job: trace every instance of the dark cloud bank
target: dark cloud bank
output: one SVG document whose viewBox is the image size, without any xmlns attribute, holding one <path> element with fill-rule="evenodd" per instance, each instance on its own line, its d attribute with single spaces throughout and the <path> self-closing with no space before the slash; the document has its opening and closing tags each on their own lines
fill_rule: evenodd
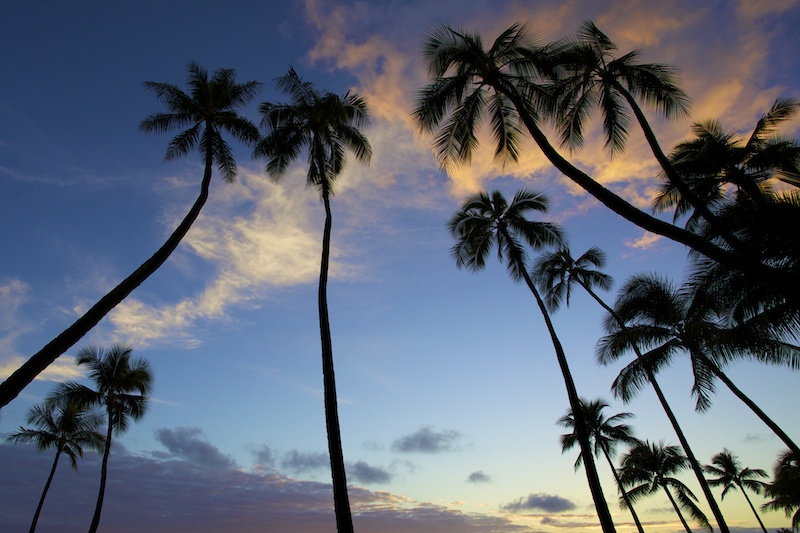
<svg viewBox="0 0 800 533">
<path fill-rule="evenodd" d="M 159 430 L 155 436 L 167 450 L 144 456 L 128 454 L 121 445 L 112 449 L 101 530 L 116 533 L 152 532 L 157 533 L 268 533 L 272 532 L 319 533 L 336 531 L 330 484 L 295 479 L 270 471 L 245 472 L 237 469 L 234 461 L 205 440 L 198 428 L 179 428 L 174 430 Z M 512 524 L 507 518 L 468 514 L 441 506 L 410 501 L 402 496 L 351 486 L 349 490 L 355 525 L 360 531 L 379 531 L 383 533 L 526 532 L 534 530 Z M 33 446 L 14 446 L 3 443 L 0 447 L 0 463 L 3 467 L 0 483 L 0 531 L 27 531 L 53 459 L 52 452 L 38 452 Z M 84 533 L 90 523 L 98 490 L 100 457 L 88 453 L 79 463 L 79 472 L 72 471 L 66 461 L 59 465 L 37 527 L 40 533 Z M 362 483 L 388 481 L 390 473 L 357 461 L 350 468 L 351 480 Z M 271 458 L 267 448 L 258 451 L 263 459 Z M 294 457 L 303 465 L 303 453 Z"/>
</svg>

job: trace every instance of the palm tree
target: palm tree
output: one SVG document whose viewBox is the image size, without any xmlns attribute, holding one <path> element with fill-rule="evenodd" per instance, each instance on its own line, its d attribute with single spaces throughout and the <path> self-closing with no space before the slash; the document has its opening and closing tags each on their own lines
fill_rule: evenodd
<svg viewBox="0 0 800 533">
<path fill-rule="evenodd" d="M 632 417 L 632 413 L 622 412 L 607 418 L 602 412 L 609 405 L 599 399 L 587 402 L 581 398 L 581 406 L 593 446 L 595 456 L 603 455 L 606 459 L 613 474 L 622 498 L 630 511 L 639 533 L 643 533 L 643 528 L 624 487 L 612 459 L 616 452 L 616 446 L 620 443 L 632 445 L 638 443 L 637 439 L 633 437 L 631 427 L 621 422 Z M 575 418 L 571 410 L 567 414 L 559 419 L 557 423 L 563 427 L 574 430 L 570 433 L 561 435 L 562 453 L 570 450 L 578 443 L 577 434 L 575 430 Z M 575 464 L 576 469 L 580 466 L 583 457 L 579 454 Z"/>
<path fill-rule="evenodd" d="M 188 93 L 176 86 L 166 83 L 146 82 L 145 87 L 155 93 L 156 97 L 166 105 L 169 112 L 152 114 L 141 123 L 140 129 L 146 132 L 166 132 L 178 128 L 187 128 L 171 140 L 166 153 L 166 160 L 177 159 L 198 148 L 201 153 L 205 168 L 199 195 L 185 217 L 163 245 L 129 276 L 104 296 L 81 317 L 29 359 L 0 385 L 0 408 L 9 403 L 40 373 L 58 357 L 75 344 L 117 305 L 161 266 L 176 248 L 197 218 L 207 199 L 214 163 L 226 182 L 232 182 L 236 175 L 236 164 L 230 147 L 222 135 L 223 131 L 246 144 L 258 141 L 258 129 L 252 122 L 237 113 L 237 109 L 253 99 L 260 84 L 254 81 L 236 83 L 234 69 L 218 69 L 209 80 L 207 71 L 192 61 L 188 67 Z"/>
<path fill-rule="evenodd" d="M 760 495 L 765 483 L 754 478 L 767 478 L 765 470 L 757 469 L 743 468 L 737 457 L 725 448 L 723 451 L 713 456 L 711 464 L 703 467 L 708 474 L 718 477 L 709 480 L 709 484 L 716 487 L 723 486 L 722 499 L 730 491 L 735 491 L 738 486 L 747 501 L 764 533 L 768 532 L 746 492 L 746 488 Z"/>
<path fill-rule="evenodd" d="M 693 124 L 694 137 L 677 145 L 669 156 L 670 165 L 688 180 L 690 191 L 700 199 L 703 205 L 716 209 L 722 203 L 744 198 L 751 202 L 760 203 L 773 193 L 772 184 L 777 181 L 795 188 L 800 186 L 800 145 L 795 141 L 776 135 L 776 129 L 795 115 L 800 103 L 789 98 L 778 98 L 767 113 L 762 115 L 747 140 L 741 139 L 736 133 L 725 131 L 720 123 L 714 120 Z M 673 184 L 665 181 L 654 203 L 654 211 L 660 212 L 673 208 L 675 221 L 698 206 L 687 201 L 684 191 L 676 189 Z M 696 215 L 691 215 L 690 224 L 696 222 Z"/>
<path fill-rule="evenodd" d="M 608 314 L 606 321 L 607 328 L 611 323 L 622 332 L 627 332 L 628 328 L 624 320 L 594 291 L 595 286 L 606 290 L 611 287 L 612 278 L 599 270 L 606 264 L 606 254 L 598 248 L 592 247 L 577 259 L 573 258 L 568 248 L 565 246 L 558 250 L 542 254 L 535 264 L 531 274 L 545 293 L 547 302 L 552 310 L 557 309 L 563 300 L 569 306 L 569 297 L 575 284 L 581 286 Z M 652 386 L 661 405 L 675 432 L 706 499 L 722 532 L 727 533 L 729 530 L 719 507 L 703 474 L 703 470 L 686 437 L 653 372 L 647 365 L 643 365 L 645 378 Z M 643 361 L 644 357 L 637 343 L 633 341 L 630 345 L 638 361 Z"/>
<path fill-rule="evenodd" d="M 41 452 L 55 447 L 56 453 L 52 466 L 37 507 L 30 528 L 30 533 L 34 532 L 47 494 L 55 473 L 61 453 L 67 456 L 73 469 L 77 470 L 77 457 L 82 457 L 84 448 L 98 450 L 104 446 L 104 436 L 96 430 L 102 422 L 102 417 L 92 411 L 88 411 L 80 407 L 74 402 L 65 402 L 57 405 L 52 403 L 35 405 L 29 410 L 27 422 L 35 428 L 26 428 L 20 427 L 18 431 L 8 436 L 7 440 L 16 444 L 23 443 L 33 443 Z"/>
<path fill-rule="evenodd" d="M 152 381 L 152 375 L 149 363 L 143 359 L 132 359 L 132 348 L 120 345 L 114 345 L 107 350 L 90 346 L 82 348 L 77 354 L 76 361 L 79 366 L 86 366 L 89 370 L 89 378 L 94 382 L 95 390 L 75 382 L 64 382 L 58 386 L 49 400 L 53 402 L 72 401 L 85 408 L 100 407 L 104 409 L 107 420 L 107 426 L 101 470 L 101 477 L 98 498 L 89 533 L 95 533 L 98 527 L 102 508 L 107 477 L 107 468 L 112 442 L 112 434 L 120 435 L 129 429 L 131 421 L 137 421 L 143 417 L 147 409 Z"/>
<path fill-rule="evenodd" d="M 680 510 L 688 511 L 694 520 L 704 528 L 713 531 L 702 510 L 696 504 L 697 499 L 688 487 L 675 476 L 685 469 L 687 461 L 677 446 L 666 445 L 662 442 L 656 443 L 645 441 L 634 447 L 621 459 L 620 477 L 624 485 L 629 488 L 628 494 L 631 501 L 636 502 L 642 498 L 656 493 L 660 490 L 664 491 L 677 514 L 687 533 L 691 533 L 689 526 Z"/>
<path fill-rule="evenodd" d="M 496 143 L 495 156 L 498 162 L 514 162 L 518 159 L 522 124 L 547 158 L 558 170 L 616 213 L 642 228 L 685 245 L 708 257 L 745 271 L 764 274 L 768 273 L 785 282 L 790 292 L 796 278 L 755 260 L 748 255 L 736 254 L 693 233 L 645 213 L 603 186 L 565 159 L 551 144 L 539 126 L 540 114 L 552 114 L 555 107 L 551 89 L 538 83 L 546 75 L 552 75 L 559 60 L 556 47 L 540 47 L 534 44 L 525 25 L 515 24 L 500 35 L 488 50 L 484 49 L 481 36 L 442 25 L 431 31 L 423 50 L 431 83 L 420 91 L 413 115 L 421 132 L 435 133 L 434 145 L 440 164 L 445 167 L 453 163 L 469 162 L 478 144 L 476 131 L 482 119 L 488 114 L 493 138 Z M 800 294 L 792 294 L 800 301 Z"/>
<path fill-rule="evenodd" d="M 633 397 L 647 380 L 647 371 L 657 373 L 659 369 L 669 364 L 676 354 L 683 352 L 690 356 L 694 378 L 692 393 L 696 398 L 696 410 L 703 411 L 711 406 L 710 396 L 714 391 L 714 381 L 717 377 L 766 424 L 792 450 L 800 454 L 800 449 L 779 426 L 730 380 L 719 366 L 728 362 L 746 357 L 774 364 L 779 364 L 797 368 L 800 364 L 800 349 L 782 341 L 763 330 L 759 333 L 747 324 L 740 328 L 727 328 L 722 325 L 713 308 L 713 301 L 706 295 L 688 290 L 678 290 L 667 280 L 655 275 L 638 275 L 630 279 L 621 289 L 615 307 L 615 312 L 627 326 L 622 330 L 615 320 L 606 323 L 608 334 L 599 341 L 597 349 L 598 359 L 603 365 L 615 361 L 632 347 L 651 347 L 649 351 L 626 366 L 615 380 L 612 388 L 625 402 Z"/>
<path fill-rule="evenodd" d="M 545 211 L 547 203 L 545 196 L 522 188 L 509 203 L 499 191 L 493 191 L 490 195 L 485 192 L 478 193 L 466 199 L 462 207 L 449 221 L 449 230 L 457 242 L 452 249 L 452 255 L 458 267 L 476 271 L 484 268 L 487 256 L 496 248 L 498 259 L 505 262 L 510 275 L 516 281 L 523 279 L 536 300 L 549 332 L 564 380 L 571 408 L 578 414 L 580 402 L 563 348 L 557 336 L 544 302 L 526 268 L 526 245 L 537 250 L 549 245 L 559 245 L 562 239 L 560 227 L 552 224 L 528 220 L 525 216 L 532 211 Z M 588 428 L 582 416 L 578 416 L 575 423 L 589 485 L 602 527 L 605 532 L 614 531 L 614 526 L 599 480 L 593 458 Z"/>
<path fill-rule="evenodd" d="M 291 67 L 287 74 L 277 80 L 277 87 L 290 97 L 290 104 L 262 103 L 259 109 L 263 116 L 262 125 L 269 131 L 257 145 L 253 155 L 267 159 L 266 172 L 275 181 L 280 180 L 288 167 L 304 150 L 308 150 L 307 184 L 318 189 L 326 214 L 323 235 L 318 300 L 324 382 L 325 409 L 337 528 L 340 533 L 353 531 L 352 519 L 349 505 L 338 415 L 332 345 L 327 300 L 327 285 L 332 223 L 330 199 L 335 181 L 345 166 L 347 149 L 359 160 L 367 163 L 371 156 L 370 144 L 360 129 L 370 123 L 366 103 L 358 94 L 348 92 L 343 96 L 317 90 L 311 83 L 303 81 Z"/>
<path fill-rule="evenodd" d="M 783 510 L 787 517 L 792 516 L 792 527 L 794 531 L 800 530 L 800 454 L 788 451 L 780 456 L 774 468 L 772 483 L 765 484 L 765 495 L 773 499 L 762 505 L 762 510 L 773 511 Z"/>
</svg>

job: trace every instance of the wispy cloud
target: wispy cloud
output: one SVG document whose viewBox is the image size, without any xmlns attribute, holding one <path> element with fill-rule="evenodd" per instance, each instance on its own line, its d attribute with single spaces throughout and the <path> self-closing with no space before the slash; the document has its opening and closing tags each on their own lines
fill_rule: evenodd
<svg viewBox="0 0 800 533">
<path fill-rule="evenodd" d="M 537 510 L 549 512 L 560 512 L 573 510 L 577 507 L 572 501 L 557 495 L 553 495 L 542 493 L 530 494 L 526 497 L 521 497 L 517 500 L 502 506 L 502 509 L 508 511 L 516 513 L 524 511 L 532 511 Z"/>
<path fill-rule="evenodd" d="M 428 425 L 410 434 L 401 437 L 392 442 L 391 446 L 391 450 L 396 452 L 411 453 L 437 453 L 455 451 L 460 450 L 464 436 L 461 432 L 454 430 L 445 430 L 437 431 Z"/>
</svg>

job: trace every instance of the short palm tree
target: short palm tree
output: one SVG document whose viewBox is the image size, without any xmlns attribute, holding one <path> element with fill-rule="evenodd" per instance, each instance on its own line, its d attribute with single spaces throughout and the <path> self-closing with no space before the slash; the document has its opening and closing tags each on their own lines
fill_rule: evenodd
<svg viewBox="0 0 800 533">
<path fill-rule="evenodd" d="M 166 160 L 179 158 L 199 148 L 205 168 L 199 195 L 188 213 L 163 245 L 129 276 L 104 296 L 75 322 L 31 357 L 5 381 L 0 384 L 0 409 L 12 400 L 42 371 L 86 334 L 105 316 L 160 267 L 177 247 L 199 215 L 208 197 L 213 168 L 215 163 L 225 182 L 232 182 L 236 175 L 236 164 L 230 147 L 221 134 L 225 132 L 247 145 L 258 141 L 258 128 L 236 111 L 255 97 L 259 82 L 236 83 L 234 69 L 218 69 L 209 80 L 207 71 L 192 61 L 188 67 L 188 93 L 170 83 L 146 82 L 145 87 L 155 93 L 156 97 L 167 106 L 169 112 L 152 114 L 141 123 L 140 128 L 145 132 L 165 132 L 180 128 L 187 128 L 171 140 L 166 153 Z"/>
<path fill-rule="evenodd" d="M 760 495 L 764 487 L 764 483 L 755 478 L 767 478 L 765 470 L 759 469 L 743 468 L 737 457 L 731 451 L 724 449 L 723 451 L 713 456 L 711 464 L 704 467 L 705 471 L 709 474 L 717 478 L 709 480 L 709 484 L 716 487 L 723 486 L 722 499 L 730 491 L 740 489 L 763 531 L 768 532 L 745 490 L 746 489 Z"/>
<path fill-rule="evenodd" d="M 77 458 L 82 457 L 84 448 L 92 450 L 102 450 L 105 441 L 103 435 L 96 430 L 103 421 L 101 416 L 94 412 L 83 409 L 74 402 L 64 402 L 59 404 L 49 403 L 35 405 L 29 410 L 27 422 L 35 428 L 26 428 L 20 427 L 18 431 L 9 435 L 8 440 L 14 443 L 32 443 L 41 451 L 55 448 L 56 452 L 52 466 L 37 507 L 30 528 L 30 533 L 34 532 L 47 494 L 55 473 L 61 453 L 67 456 L 73 469 L 77 470 Z"/>
<path fill-rule="evenodd" d="M 603 414 L 603 410 L 607 408 L 608 404 L 599 399 L 588 401 L 581 399 L 581 406 L 593 446 L 595 456 L 603 455 L 606 459 L 613 474 L 622 498 L 626 502 L 626 506 L 630 511 L 639 533 L 643 533 L 643 527 L 620 479 L 618 471 L 612 460 L 616 453 L 617 444 L 637 445 L 638 440 L 634 438 L 630 426 L 622 422 L 632 417 L 633 413 L 623 412 L 607 417 Z M 567 414 L 559 419 L 557 423 L 563 427 L 574 430 L 570 433 L 561 435 L 562 453 L 570 450 L 578 443 L 577 434 L 575 430 L 575 419 L 571 410 Z M 583 457 L 579 454 L 575 464 L 576 469 L 580 466 Z"/>
<path fill-rule="evenodd" d="M 120 345 L 114 345 L 108 349 L 85 347 L 80 350 L 76 357 L 77 364 L 88 368 L 90 378 L 94 384 L 94 389 L 75 382 L 64 382 L 57 387 L 49 401 L 57 403 L 65 401 L 72 401 L 85 408 L 101 407 L 105 412 L 107 423 L 104 452 L 102 460 L 100 485 L 97 502 L 89 533 L 95 533 L 98 527 L 103 504 L 107 475 L 107 468 L 112 442 L 112 435 L 119 435 L 127 431 L 132 421 L 137 421 L 143 417 L 147 409 L 152 385 L 152 374 L 148 360 L 132 358 L 132 348 Z"/>
<path fill-rule="evenodd" d="M 688 511 L 694 520 L 704 528 L 711 531 L 712 529 L 705 515 L 696 504 L 697 499 L 688 487 L 675 476 L 687 467 L 687 461 L 677 446 L 666 445 L 662 442 L 656 443 L 645 441 L 630 449 L 621 459 L 620 478 L 627 488 L 630 501 L 634 502 L 663 490 L 678 515 L 681 522 L 687 533 L 692 533 L 681 511 Z M 625 504 L 624 500 L 620 503 Z"/>
<path fill-rule="evenodd" d="M 529 212 L 545 212 L 547 203 L 544 195 L 523 189 L 517 192 L 510 204 L 500 191 L 478 193 L 466 199 L 462 207 L 450 220 L 449 229 L 456 242 L 452 249 L 452 255 L 458 267 L 462 267 L 475 271 L 483 269 L 487 258 L 495 248 L 499 260 L 504 261 L 511 277 L 516 281 L 524 280 L 535 299 L 545 321 L 565 383 L 570 404 L 574 412 L 579 412 L 580 402 L 562 345 L 557 336 L 545 304 L 527 270 L 526 263 L 526 245 L 537 251 L 545 246 L 558 245 L 562 240 L 560 226 L 526 219 Z M 575 425 L 590 489 L 604 532 L 614 531 L 614 526 L 600 484 L 593 458 L 588 428 L 582 416 L 577 416 Z"/>
<path fill-rule="evenodd" d="M 353 528 L 346 483 L 346 477 L 339 425 L 332 346 L 327 299 L 327 286 L 332 224 L 331 198 L 335 181 L 345 167 L 347 149 L 360 161 L 368 162 L 371 156 L 371 146 L 360 129 L 369 124 L 369 118 L 366 103 L 358 94 L 348 92 L 343 96 L 317 90 L 312 84 L 303 81 L 291 68 L 286 75 L 278 79 L 277 86 L 291 98 L 287 104 L 262 103 L 259 109 L 263 116 L 262 124 L 268 131 L 265 137 L 257 144 L 254 156 L 267 159 L 266 172 L 273 180 L 281 179 L 289 166 L 304 150 L 308 152 L 307 184 L 317 189 L 323 202 L 326 215 L 323 234 L 318 300 L 324 382 L 325 409 L 337 525 L 339 533 L 353 532 Z"/>
<path fill-rule="evenodd" d="M 611 287 L 611 278 L 600 270 L 606 263 L 605 253 L 598 248 L 592 247 L 575 260 L 572 256 L 570 250 L 565 246 L 558 250 L 542 254 L 537 260 L 532 271 L 532 275 L 546 295 L 546 300 L 552 310 L 557 309 L 563 301 L 569 306 L 569 298 L 575 284 L 581 286 L 608 314 L 606 321 L 607 327 L 613 327 L 623 332 L 628 332 L 628 327 L 623 318 L 619 315 L 595 292 L 596 288 L 606 289 Z M 644 379 L 651 384 L 656 395 L 677 436 L 683 450 L 707 501 L 721 530 L 725 533 L 729 532 L 727 524 L 704 476 L 702 467 L 694 454 L 688 441 L 652 370 L 644 364 Z M 644 357 L 637 342 L 631 342 L 630 347 L 636 356 L 636 361 L 643 361 Z"/>
<path fill-rule="evenodd" d="M 792 450 L 800 450 L 790 437 L 746 395 L 739 389 L 721 369 L 721 365 L 746 357 L 774 364 L 779 364 L 796 368 L 800 365 L 800 348 L 788 344 L 764 331 L 757 335 L 751 327 L 725 328 L 714 311 L 712 299 L 701 293 L 675 288 L 671 282 L 656 275 L 633 276 L 622 288 L 614 309 L 627 326 L 623 329 L 614 320 L 606 323 L 608 333 L 597 345 L 597 358 L 603 365 L 615 361 L 634 346 L 648 347 L 649 351 L 623 368 L 611 388 L 626 402 L 648 381 L 647 372 L 656 372 L 671 362 L 676 354 L 685 353 L 690 356 L 694 378 L 692 393 L 697 399 L 696 406 L 701 412 L 711 406 L 710 396 L 714 391 L 714 380 L 719 379 L 742 401 Z"/>
<path fill-rule="evenodd" d="M 773 273 L 771 268 L 740 254 L 735 254 L 693 233 L 645 213 L 606 188 L 568 161 L 552 146 L 539 125 L 541 120 L 552 116 L 556 108 L 552 96 L 552 88 L 545 85 L 546 78 L 555 72 L 559 59 L 555 52 L 558 47 L 542 47 L 534 43 L 525 25 L 515 24 L 506 30 L 486 50 L 479 35 L 441 25 L 430 32 L 423 51 L 431 83 L 420 91 L 413 114 L 421 131 L 435 133 L 434 148 L 443 167 L 453 163 L 469 162 L 478 144 L 476 132 L 482 120 L 488 116 L 493 138 L 496 143 L 495 156 L 499 162 L 514 162 L 518 159 L 523 126 L 545 156 L 558 170 L 616 213 L 642 228 L 684 244 L 706 256 L 746 271 Z"/>
<path fill-rule="evenodd" d="M 792 516 L 792 527 L 794 531 L 800 530 L 800 455 L 787 451 L 780 456 L 774 468 L 772 483 L 765 484 L 765 496 L 772 499 L 762 506 L 762 510 L 773 511 L 784 510 L 786 517 Z"/>
</svg>

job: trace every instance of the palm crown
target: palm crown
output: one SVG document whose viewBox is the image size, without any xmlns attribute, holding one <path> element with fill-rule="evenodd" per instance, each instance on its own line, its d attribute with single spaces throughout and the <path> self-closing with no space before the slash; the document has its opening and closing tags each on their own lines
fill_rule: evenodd
<svg viewBox="0 0 800 533">
<path fill-rule="evenodd" d="M 176 85 L 159 82 L 145 82 L 145 86 L 155 93 L 156 97 L 166 105 L 170 111 L 151 114 L 139 125 L 144 132 L 165 132 L 181 128 L 187 128 L 172 139 L 167 148 L 166 159 L 170 160 L 184 156 L 196 148 L 200 150 L 205 165 L 216 164 L 224 180 L 230 182 L 235 179 L 237 167 L 229 145 L 222 136 L 223 130 L 245 144 L 253 144 L 259 139 L 258 130 L 252 122 L 238 114 L 237 109 L 254 98 L 261 83 L 254 81 L 236 83 L 234 69 L 218 69 L 209 80 L 208 71 L 191 61 L 188 68 L 187 84 L 189 88 L 188 94 Z"/>
</svg>

